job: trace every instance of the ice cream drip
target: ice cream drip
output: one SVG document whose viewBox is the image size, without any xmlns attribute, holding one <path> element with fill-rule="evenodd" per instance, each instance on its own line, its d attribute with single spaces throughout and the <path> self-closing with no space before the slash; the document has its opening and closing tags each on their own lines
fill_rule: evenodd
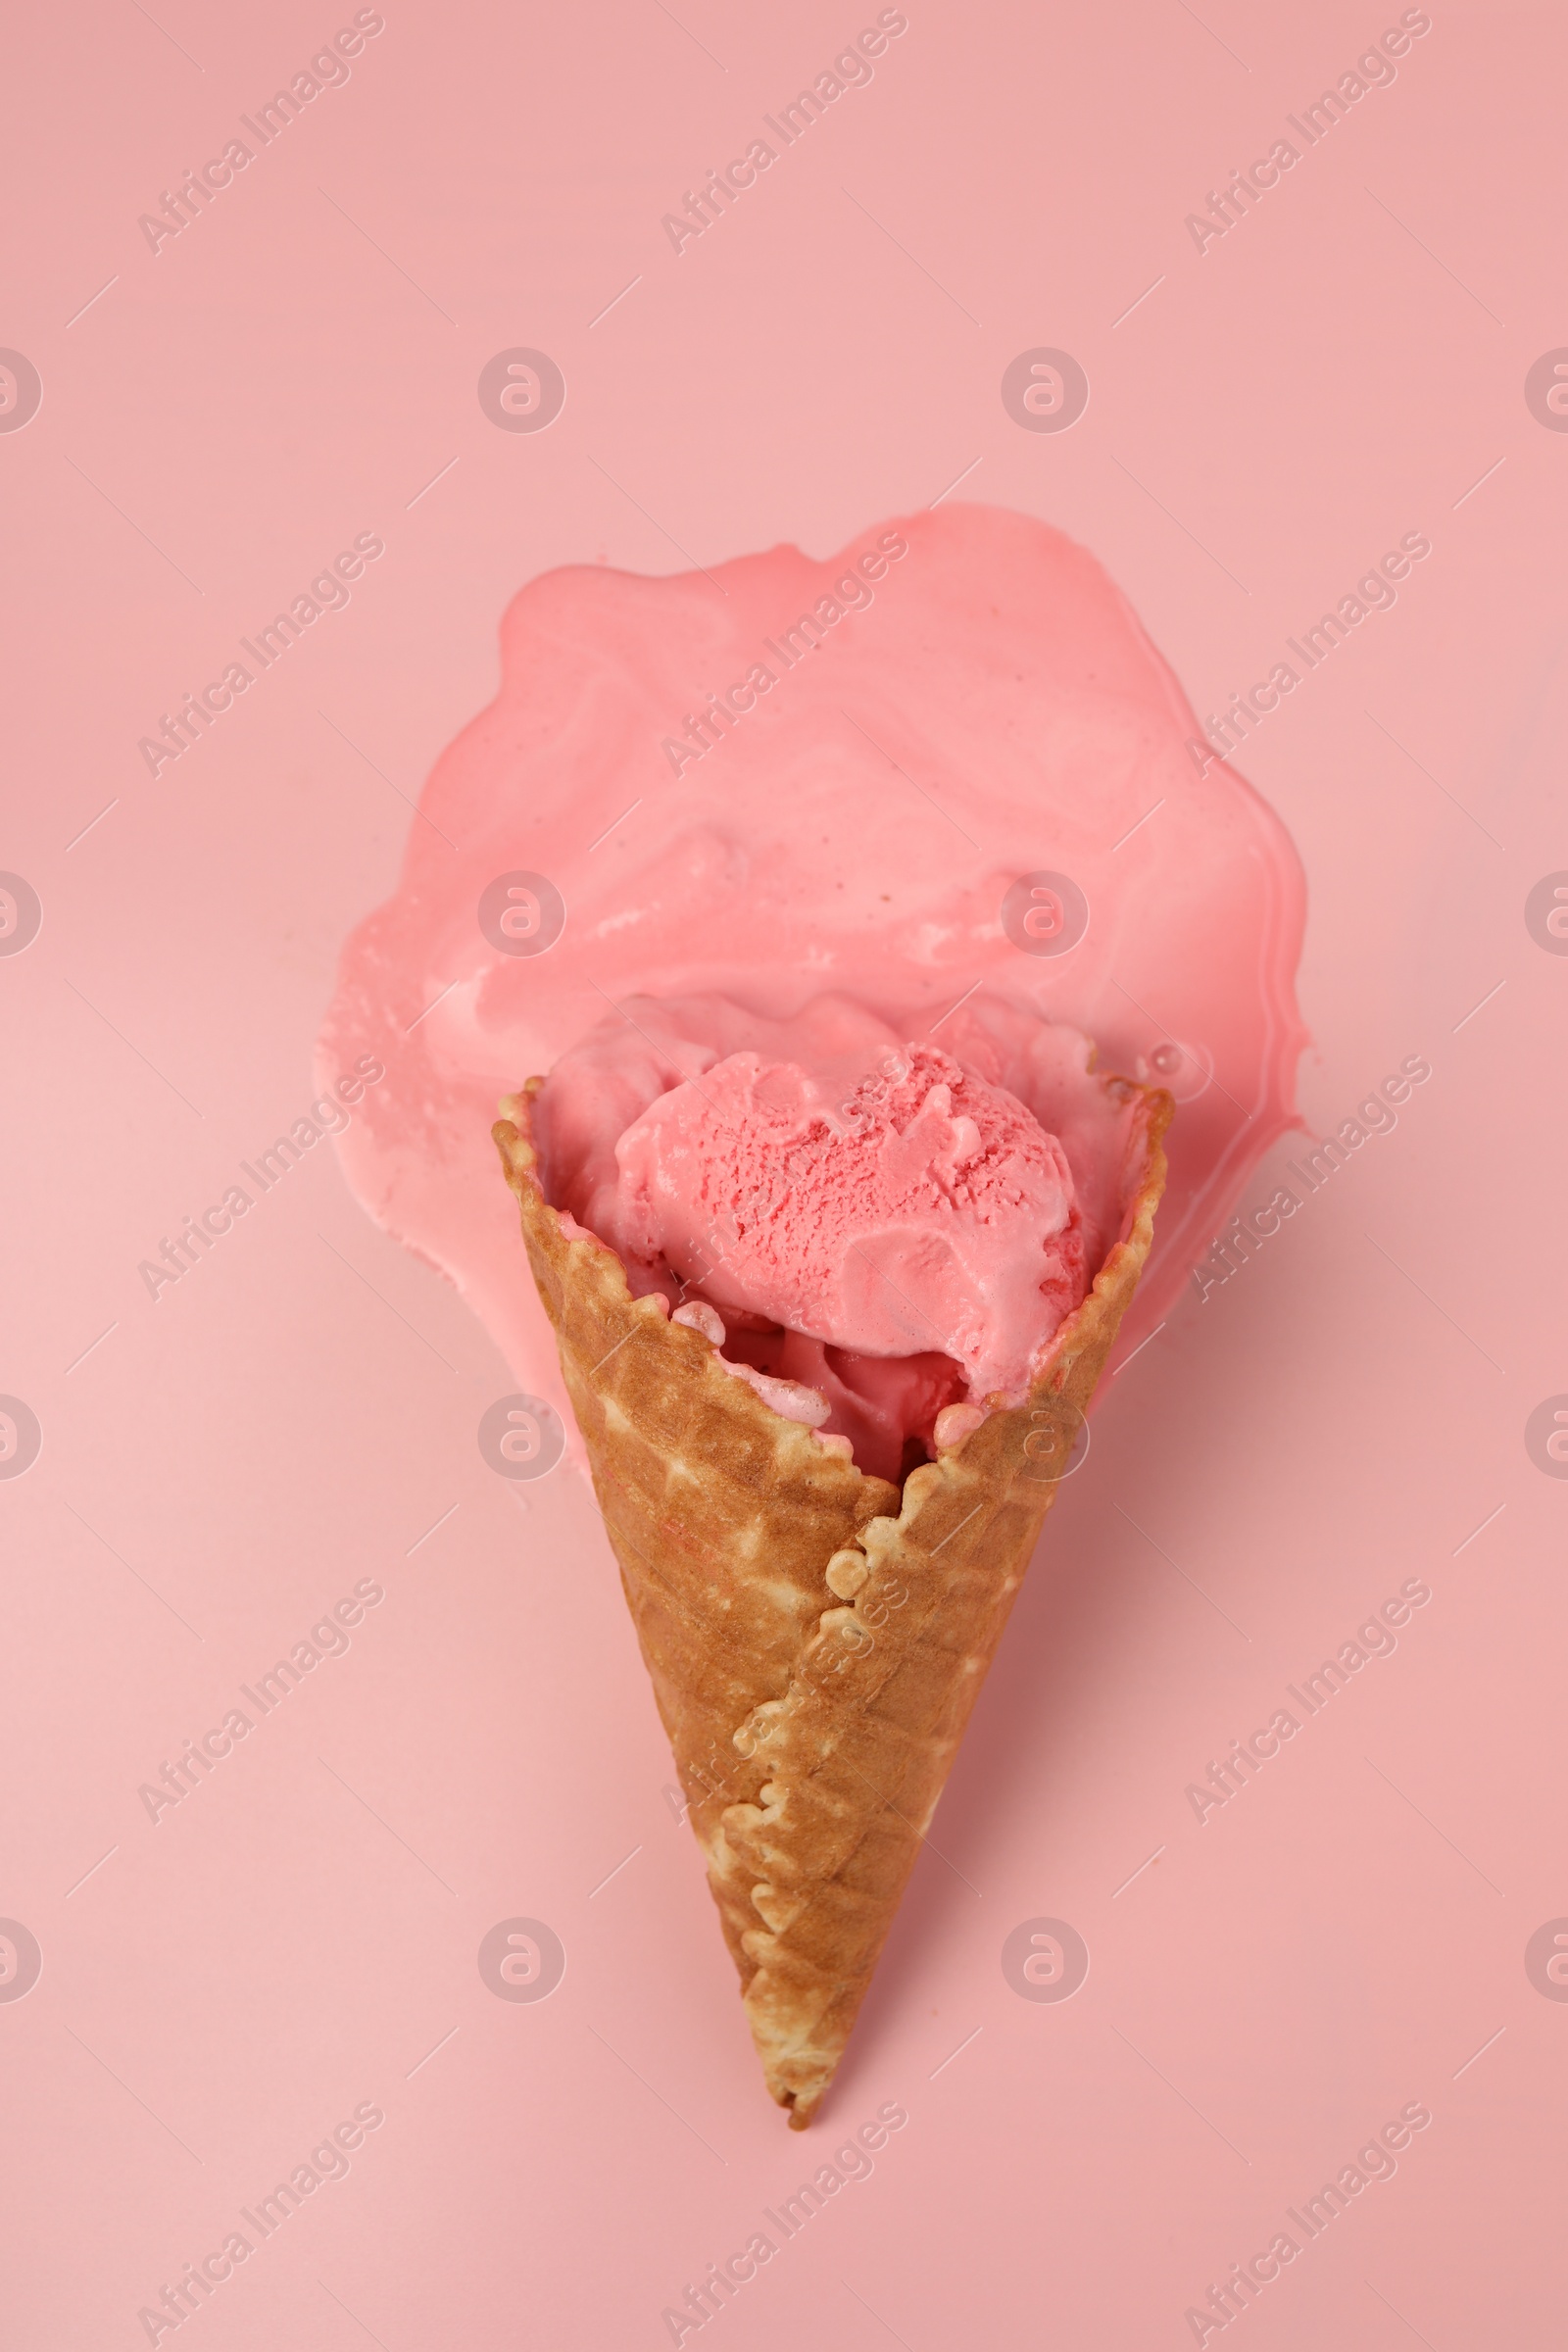
<svg viewBox="0 0 1568 2352">
<path fill-rule="evenodd" d="M 371 1214 L 455 1280 L 497 1338 L 520 1385 L 565 1409 L 551 1334 L 517 1249 L 514 1207 L 497 1179 L 489 1130 L 499 1097 L 555 1066 L 604 1021 L 619 1022 L 639 1054 L 636 1001 L 723 1003 L 708 1064 L 772 1050 L 764 1033 L 825 1001 L 856 1006 L 897 1047 L 929 1046 L 980 1084 L 1011 1093 L 1066 1155 L 1090 1268 L 1106 1246 L 1105 1217 L 1061 1040 L 1093 1038 L 1100 1067 L 1171 1088 L 1179 1102 L 1157 1245 L 1118 1342 L 1128 1351 L 1158 1324 L 1256 1159 L 1293 1120 L 1295 1064 L 1304 1037 L 1293 995 L 1305 894 L 1290 838 L 1264 803 L 1212 750 L 1127 604 L 1087 552 L 1036 520 L 982 507 L 949 507 L 866 531 L 825 564 L 788 547 L 662 580 L 583 566 L 535 579 L 506 613 L 498 695 L 446 751 L 426 785 L 397 892 L 349 940 L 320 1050 L 324 1067 L 374 1050 L 389 1075 L 339 1146 L 351 1184 Z M 644 1095 L 632 1084 L 611 1145 L 662 1094 L 702 1071 L 679 1071 Z"/>
</svg>

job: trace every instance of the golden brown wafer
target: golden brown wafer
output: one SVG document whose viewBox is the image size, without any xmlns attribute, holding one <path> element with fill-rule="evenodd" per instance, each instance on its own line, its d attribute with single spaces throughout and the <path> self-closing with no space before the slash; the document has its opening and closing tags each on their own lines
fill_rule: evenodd
<svg viewBox="0 0 1568 2352">
<path fill-rule="evenodd" d="M 1082 1304 L 1060 1327 L 1024 1403 L 992 1410 L 975 1432 L 895 1485 L 862 1473 L 726 1371 L 707 1337 L 667 1318 L 662 1298 L 632 1298 L 619 1256 L 591 1236 L 564 1233 L 540 1185 L 529 1118 L 540 1078 L 504 1102 L 493 1134 L 520 1207 L 524 1246 L 549 1317 L 603 1514 L 726 1935 L 770 2093 L 803 2129 L 829 2085 L 1092 1394 L 1147 1257 L 1166 1165 L 1160 1141 L 1173 1108 L 1168 1095 L 1111 1076 L 1099 1081 L 1134 1111 L 1121 1188 L 1122 1227 Z"/>
</svg>

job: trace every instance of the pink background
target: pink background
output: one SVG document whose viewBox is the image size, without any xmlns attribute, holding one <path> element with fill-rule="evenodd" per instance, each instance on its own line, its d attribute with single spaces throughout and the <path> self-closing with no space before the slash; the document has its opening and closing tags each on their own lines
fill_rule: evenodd
<svg viewBox="0 0 1568 2352">
<path fill-rule="evenodd" d="M 1246 2314 L 1253 2348 L 1536 2342 L 1561 2304 L 1552 2246 L 1568 2018 L 1525 1974 L 1527 1939 L 1568 1908 L 1559 1821 L 1562 1491 L 1526 1454 L 1526 1416 L 1568 1385 L 1561 1223 L 1525 1210 L 1559 1182 L 1562 963 L 1526 931 L 1526 893 L 1568 860 L 1557 760 L 1564 713 L 1561 440 L 1526 408 L 1525 371 L 1560 341 L 1563 22 L 1547 8 L 1455 7 L 1244 222 L 1200 257 L 1183 221 L 1399 12 L 1149 0 L 1109 13 L 916 6 L 875 73 L 679 259 L 659 219 L 875 16 L 809 2 L 771 24 L 701 1 L 544 13 L 399 7 L 333 89 L 155 258 L 136 223 L 353 14 L 160 5 L 23 24 L 9 150 L 7 344 L 41 371 L 43 408 L 0 448 L 12 601 L 3 864 L 39 892 L 42 933 L 0 970 L 10 1152 L 1 1385 L 40 1417 L 40 1458 L 5 1483 L 5 1915 L 38 1937 L 43 1976 L 1 2014 L 9 2343 L 97 2348 L 147 2341 L 136 2315 L 364 2101 L 386 2122 L 190 2322 L 208 2347 L 659 2344 L 662 2312 L 888 2099 L 909 2125 L 707 2329 L 741 2347 L 1192 2342 L 1184 2314 L 1410 2101 L 1434 2121 Z M 1241 764 L 1290 824 L 1309 875 L 1302 1112 L 1320 1135 L 1410 1054 L 1434 1076 L 1235 1283 L 1184 1307 L 1123 1373 L 1053 1521 L 820 2128 L 794 2137 L 765 2098 L 596 1510 L 573 1473 L 514 1491 L 480 1460 L 474 1424 L 512 1378 L 454 1292 L 366 1222 L 322 1150 L 155 1305 L 135 1268 L 311 1101 L 311 1054 L 345 932 L 389 891 L 421 777 L 495 685 L 498 616 L 523 580 L 566 561 L 663 572 L 790 539 L 822 556 L 875 517 L 933 502 L 968 467 L 961 494 L 1044 515 L 1103 560 L 1202 711 L 1252 681 L 1405 530 L 1434 555 L 1265 725 Z M 362 530 L 388 554 L 186 758 L 150 780 L 136 742 Z M 1251 1787 L 1200 1825 L 1185 1788 L 1411 1576 L 1433 1598 Z M 352 1640 L 156 1827 L 136 1790 L 364 1577 L 385 1589 Z M 549 351 L 569 390 L 548 433 L 500 433 L 474 397 L 484 362 L 514 344 Z M 1093 393 L 1071 432 L 1024 433 L 998 397 L 1006 363 L 1039 344 L 1074 353 Z M 566 1978 L 542 2005 L 496 2000 L 474 1964 L 485 1932 L 522 1914 L 561 1936 Z M 1093 1966 L 1065 2005 L 1018 1999 L 999 1965 L 1005 1936 L 1038 1915 L 1073 1923 Z"/>
</svg>

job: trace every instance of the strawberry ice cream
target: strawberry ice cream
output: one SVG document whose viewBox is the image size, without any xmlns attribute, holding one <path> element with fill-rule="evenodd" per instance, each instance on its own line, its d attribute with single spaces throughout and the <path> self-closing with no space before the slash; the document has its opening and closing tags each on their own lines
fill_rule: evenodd
<svg viewBox="0 0 1568 2352">
<path fill-rule="evenodd" d="M 975 1396 L 1022 1391 L 1033 1352 L 1081 1298 L 1086 1286 L 1081 1221 L 1073 1215 L 1073 1181 L 1060 1146 L 1012 1096 L 970 1077 L 938 1047 L 915 1046 L 844 1095 L 801 1065 L 739 1053 L 663 1096 L 619 1139 L 613 1243 L 624 1260 L 666 1265 L 719 1307 L 750 1309 L 837 1348 L 885 1358 L 936 1349 L 957 1360 Z"/>
<path fill-rule="evenodd" d="M 938 1416 L 957 1404 L 975 1422 L 993 1400 L 1018 1401 L 1058 1325 L 1081 1302 L 1108 1240 L 1104 1215 L 1126 1143 L 1119 1114 L 1089 1075 L 1088 1042 L 981 997 L 942 1023 L 947 1045 L 909 1035 L 847 999 L 817 998 L 791 1021 L 771 1022 L 721 999 L 630 1000 L 558 1060 L 533 1111 L 549 1197 L 574 1223 L 617 1251 L 634 1295 L 660 1294 L 780 1410 L 849 1444 L 859 1466 L 893 1478 L 936 1449 Z M 1063 1142 L 1048 1120 L 1069 1131 L 1083 1185 Z"/>
<path fill-rule="evenodd" d="M 580 566 L 534 580 L 507 614 L 498 696 L 446 753 L 425 788 L 398 890 L 350 941 L 321 1050 L 325 1069 L 374 1050 L 389 1075 L 339 1146 L 354 1189 L 375 1216 L 457 1282 L 499 1339 L 520 1385 L 570 1418 L 549 1325 L 517 1253 L 514 1211 L 495 1179 L 489 1131 L 498 1099 L 531 1073 L 580 1071 L 539 1098 L 554 1202 L 603 1232 L 620 1180 L 614 1147 L 659 1099 L 738 1053 L 821 1075 L 855 1054 L 863 1078 L 883 1053 L 927 1046 L 1017 1100 L 1064 1151 L 1091 1275 L 1112 1243 L 1119 1146 L 1087 1067 L 1090 1037 L 1104 1068 L 1171 1089 L 1179 1103 L 1156 1250 L 1121 1330 L 1126 1350 L 1154 1331 L 1256 1159 L 1291 1121 L 1294 1069 L 1303 1036 L 1292 989 L 1304 906 L 1300 871 L 1281 824 L 1213 750 L 1130 609 L 1088 553 L 1029 517 L 952 504 L 868 530 L 826 563 L 784 548 L 665 580 Z M 860 1397 L 900 1391 L 880 1425 L 914 1430 L 1005 1357 L 1004 1322 L 974 1325 L 985 1372 L 921 1294 L 943 1340 L 923 1347 L 917 1318 L 895 1355 L 845 1348 L 759 1309 L 724 1313 L 726 1355 L 765 1377 L 805 1380 L 803 1351 L 815 1350 L 822 1396 L 852 1372 Z M 956 1250 L 945 1279 L 982 1292 L 993 1319 L 1014 1313 Z M 599 1022 L 618 1033 L 614 1052 L 596 1045 L 592 1083 L 580 1056 Z M 660 1009 L 702 1000 L 705 1017 L 662 1023 Z M 851 1405 L 839 1398 L 826 1429 L 852 1433 Z"/>
</svg>

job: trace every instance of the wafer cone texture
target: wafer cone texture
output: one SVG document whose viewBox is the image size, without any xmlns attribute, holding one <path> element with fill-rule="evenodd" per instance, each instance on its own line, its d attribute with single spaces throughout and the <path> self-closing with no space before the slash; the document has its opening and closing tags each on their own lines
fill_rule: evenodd
<svg viewBox="0 0 1568 2352">
<path fill-rule="evenodd" d="M 1160 1140 L 1171 1112 L 1170 1097 L 1110 1076 L 1101 1081 L 1133 1108 L 1119 1232 L 1081 1307 L 1061 1326 L 1024 1404 L 992 1411 L 976 1432 L 897 1486 L 862 1473 L 726 1371 L 705 1336 L 666 1319 L 662 1298 L 632 1298 L 618 1255 L 593 1238 L 567 1234 L 542 1193 L 530 1132 L 531 1079 L 493 1130 L 591 1466 L 594 1484 L 727 1939 L 769 2091 L 798 2129 L 809 2122 L 835 2071 L 1092 1394 L 1147 1257 L 1166 1165 Z"/>
</svg>

